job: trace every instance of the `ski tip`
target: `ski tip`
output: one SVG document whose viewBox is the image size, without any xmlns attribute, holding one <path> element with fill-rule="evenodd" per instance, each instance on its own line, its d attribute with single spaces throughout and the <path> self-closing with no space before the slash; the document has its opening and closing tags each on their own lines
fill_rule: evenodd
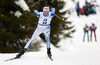
<svg viewBox="0 0 100 65">
<path fill-rule="evenodd" d="M 7 60 L 4 60 L 5 63 Z"/>
<path fill-rule="evenodd" d="M 3 60 L 6 62 L 12 60 L 17 59 L 19 58 L 15 57 L 13 58 L 9 58 L 11 59 Z"/>
</svg>

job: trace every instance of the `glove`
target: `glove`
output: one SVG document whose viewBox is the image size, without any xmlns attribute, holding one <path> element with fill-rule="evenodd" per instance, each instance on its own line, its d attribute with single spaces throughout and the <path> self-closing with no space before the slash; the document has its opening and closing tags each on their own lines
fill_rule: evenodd
<svg viewBox="0 0 100 65">
<path fill-rule="evenodd" d="M 34 10 L 34 13 L 37 14 L 39 12 L 36 10 Z"/>
</svg>

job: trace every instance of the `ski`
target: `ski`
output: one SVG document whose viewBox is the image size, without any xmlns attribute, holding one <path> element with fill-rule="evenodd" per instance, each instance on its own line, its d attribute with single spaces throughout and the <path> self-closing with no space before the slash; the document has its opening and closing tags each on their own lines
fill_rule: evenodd
<svg viewBox="0 0 100 65">
<path fill-rule="evenodd" d="M 52 57 L 49 57 L 51 61 L 53 61 Z"/>
<path fill-rule="evenodd" d="M 48 55 L 49 58 L 52 62 L 53 60 L 51 56 L 53 55 Z"/>
<path fill-rule="evenodd" d="M 5 60 L 5 62 L 13 60 L 18 59 L 17 57 L 15 57 Z"/>
</svg>

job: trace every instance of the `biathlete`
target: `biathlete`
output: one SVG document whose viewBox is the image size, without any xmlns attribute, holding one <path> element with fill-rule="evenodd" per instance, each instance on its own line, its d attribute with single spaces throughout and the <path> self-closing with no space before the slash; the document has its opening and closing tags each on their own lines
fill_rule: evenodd
<svg viewBox="0 0 100 65">
<path fill-rule="evenodd" d="M 83 30 L 84 30 L 83 43 L 85 40 L 85 36 L 87 32 L 87 39 L 89 43 L 89 26 L 87 25 L 86 24 Z"/>
<path fill-rule="evenodd" d="M 90 37 L 91 42 L 92 40 L 92 32 L 94 32 L 95 41 L 97 41 L 96 34 L 96 30 L 97 28 L 93 22 L 92 25 L 90 27 L 90 32 L 91 30 Z"/>
<path fill-rule="evenodd" d="M 37 17 L 39 17 L 38 25 L 30 40 L 28 41 L 24 48 L 20 53 L 16 55 L 16 58 L 20 58 L 25 52 L 32 43 L 33 43 L 37 36 L 38 36 L 42 33 L 44 33 L 46 41 L 47 47 L 47 52 L 48 56 L 52 57 L 50 56 L 52 56 L 50 49 L 51 49 L 50 44 L 50 27 L 51 21 L 55 14 L 55 8 L 51 8 L 51 12 L 50 13 L 50 8 L 48 6 L 44 6 L 46 7 L 43 7 L 43 12 L 39 12 L 36 10 L 34 10 L 34 14 L 35 13 Z"/>
</svg>

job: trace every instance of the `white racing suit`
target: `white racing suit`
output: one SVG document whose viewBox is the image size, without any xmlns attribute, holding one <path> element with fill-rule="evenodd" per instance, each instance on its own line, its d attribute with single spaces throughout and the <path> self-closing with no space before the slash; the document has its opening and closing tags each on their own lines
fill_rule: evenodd
<svg viewBox="0 0 100 65">
<path fill-rule="evenodd" d="M 37 36 L 38 36 L 42 33 L 46 34 L 45 35 L 46 42 L 47 46 L 47 48 L 50 48 L 50 38 L 49 40 L 50 36 L 50 27 L 51 21 L 54 16 L 55 12 L 55 8 L 50 9 L 53 11 L 48 13 L 50 14 L 47 16 L 44 15 L 43 12 L 39 12 L 36 10 L 34 10 L 34 13 L 37 14 L 35 15 L 39 17 L 38 25 L 30 40 L 28 41 L 24 48 L 26 49 L 33 43 Z"/>
</svg>

